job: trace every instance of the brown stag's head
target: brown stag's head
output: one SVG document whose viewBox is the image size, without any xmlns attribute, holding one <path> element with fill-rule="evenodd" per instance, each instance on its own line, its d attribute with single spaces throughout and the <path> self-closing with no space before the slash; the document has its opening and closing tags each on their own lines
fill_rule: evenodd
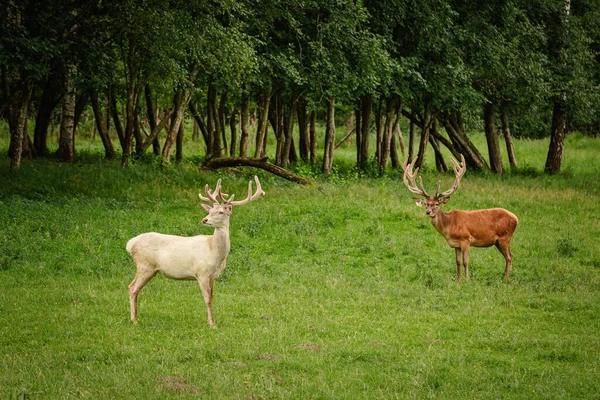
<svg viewBox="0 0 600 400">
<path fill-rule="evenodd" d="M 414 171 L 414 166 L 418 158 L 415 158 L 412 163 L 408 164 L 408 157 L 402 165 L 404 171 L 403 180 L 405 185 L 409 191 L 419 197 L 415 199 L 417 206 L 426 206 L 426 214 L 433 218 L 437 215 L 441 205 L 447 203 L 450 197 L 458 188 L 460 181 L 466 170 L 466 163 L 463 155 L 461 153 L 461 164 L 456 159 L 451 158 L 455 175 L 455 181 L 452 187 L 448 190 L 440 193 L 440 189 L 441 181 L 438 181 L 437 190 L 433 196 L 429 195 L 425 190 L 423 184 L 422 177 L 419 177 L 420 183 L 420 189 L 417 185 L 415 181 L 419 168 Z"/>
</svg>

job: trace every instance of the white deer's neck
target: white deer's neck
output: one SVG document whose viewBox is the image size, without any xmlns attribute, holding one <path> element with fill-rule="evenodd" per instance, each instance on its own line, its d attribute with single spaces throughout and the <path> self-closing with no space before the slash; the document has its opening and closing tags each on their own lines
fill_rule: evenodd
<svg viewBox="0 0 600 400">
<path fill-rule="evenodd" d="M 214 253 L 218 255 L 218 257 L 224 259 L 228 254 L 230 250 L 230 242 L 229 227 L 221 227 L 219 228 L 215 228 L 213 235 L 213 249 Z"/>
</svg>

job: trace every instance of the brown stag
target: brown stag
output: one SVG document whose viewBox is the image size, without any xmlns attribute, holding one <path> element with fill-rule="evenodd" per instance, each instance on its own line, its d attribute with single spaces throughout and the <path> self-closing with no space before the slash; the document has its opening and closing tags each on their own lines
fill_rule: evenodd
<svg viewBox="0 0 600 400">
<path fill-rule="evenodd" d="M 415 179 L 419 169 L 413 171 L 416 158 L 409 164 L 407 159 L 402 165 L 404 172 L 403 180 L 405 185 L 411 193 L 424 198 L 415 199 L 417 206 L 426 206 L 426 213 L 430 218 L 432 224 L 439 233 L 443 235 L 450 247 L 456 249 L 457 281 L 461 281 L 461 265 L 464 265 L 465 278 L 469 279 L 468 267 L 470 246 L 481 247 L 488 247 L 495 245 L 506 259 L 504 278 L 508 278 L 512 267 L 513 254 L 510 249 L 510 242 L 513 234 L 518 224 L 518 219 L 514 213 L 502 208 L 495 208 L 471 211 L 454 210 L 447 213 L 440 209 L 440 205 L 448 203 L 450 197 L 458 188 L 461 179 L 466 171 L 465 158 L 461 154 L 461 164 L 453 158 L 451 159 L 455 175 L 455 182 L 449 190 L 440 193 L 441 182 L 439 181 L 434 196 L 429 195 L 425 190 L 420 176 L 420 189 L 416 184 Z"/>
</svg>

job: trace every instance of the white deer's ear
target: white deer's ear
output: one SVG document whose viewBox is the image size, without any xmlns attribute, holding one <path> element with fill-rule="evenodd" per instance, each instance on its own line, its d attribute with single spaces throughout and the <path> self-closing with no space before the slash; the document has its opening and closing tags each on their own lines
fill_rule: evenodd
<svg viewBox="0 0 600 400">
<path fill-rule="evenodd" d="M 212 208 L 211 206 L 207 204 L 201 203 L 202 208 L 209 213 Z"/>
<path fill-rule="evenodd" d="M 423 199 L 415 199 L 415 204 L 420 207 L 424 205 L 425 205 L 425 200 Z"/>
</svg>

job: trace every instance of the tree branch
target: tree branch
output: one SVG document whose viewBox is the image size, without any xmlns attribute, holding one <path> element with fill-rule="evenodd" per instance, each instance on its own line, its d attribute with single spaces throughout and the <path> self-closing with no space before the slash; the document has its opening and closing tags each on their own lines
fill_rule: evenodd
<svg viewBox="0 0 600 400">
<path fill-rule="evenodd" d="M 215 169 L 240 166 L 248 166 L 262 169 L 285 179 L 304 185 L 310 185 L 314 183 L 293 173 L 273 164 L 267 162 L 268 157 L 259 158 L 237 157 L 232 157 L 228 158 L 216 158 L 203 163 L 204 168 Z"/>
</svg>

